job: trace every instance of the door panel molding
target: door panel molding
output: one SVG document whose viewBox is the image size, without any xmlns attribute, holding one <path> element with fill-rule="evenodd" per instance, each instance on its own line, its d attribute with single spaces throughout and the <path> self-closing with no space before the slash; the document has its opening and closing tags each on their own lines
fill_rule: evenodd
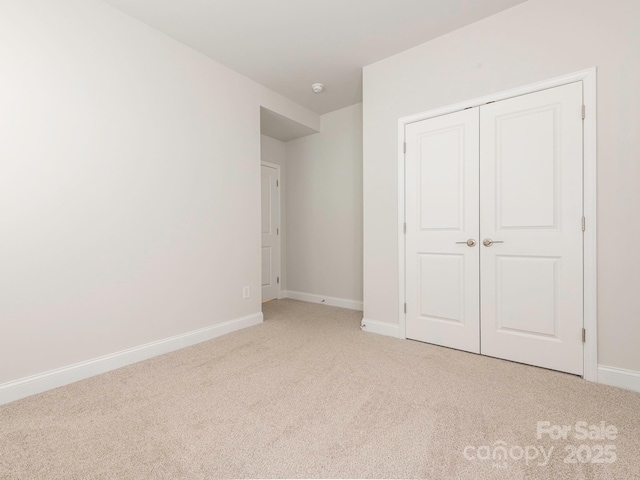
<svg viewBox="0 0 640 480">
<path fill-rule="evenodd" d="M 406 294 L 406 259 L 405 236 L 406 209 L 405 204 L 405 130 L 408 125 L 420 121 L 482 105 L 581 81 L 583 89 L 583 102 L 586 114 L 583 124 L 583 212 L 585 223 L 583 256 L 584 278 L 584 327 L 587 331 L 584 346 L 584 369 L 583 376 L 586 380 L 598 382 L 597 331 L 597 217 L 596 213 L 597 197 L 596 185 L 597 181 L 596 94 L 596 68 L 594 67 L 539 82 L 416 114 L 400 118 L 398 122 L 398 225 L 399 303 L 398 307 L 399 329 L 399 338 L 406 338 L 406 316 L 405 312 Z"/>
</svg>

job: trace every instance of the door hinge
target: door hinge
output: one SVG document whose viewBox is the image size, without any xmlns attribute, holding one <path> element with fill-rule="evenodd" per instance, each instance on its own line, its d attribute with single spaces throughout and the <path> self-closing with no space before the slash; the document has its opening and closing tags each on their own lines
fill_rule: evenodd
<svg viewBox="0 0 640 480">
<path fill-rule="evenodd" d="M 584 327 L 582 330 L 582 342 L 585 343 L 586 341 L 586 330 Z"/>
<path fill-rule="evenodd" d="M 407 147 L 406 142 L 404 142 L 403 147 L 403 153 L 405 153 L 406 155 Z"/>
<path fill-rule="evenodd" d="M 582 231 L 585 232 L 586 230 L 586 219 L 583 215 L 582 220 Z"/>
<path fill-rule="evenodd" d="M 277 235 L 279 235 L 279 228 L 277 228 Z"/>
<path fill-rule="evenodd" d="M 586 106 L 584 105 L 582 105 L 582 111 L 581 109 L 582 116 L 583 121 L 586 117 Z"/>
<path fill-rule="evenodd" d="M 280 282 L 280 278 L 278 276 L 277 278 L 277 284 L 281 283 Z"/>
<path fill-rule="evenodd" d="M 407 305 L 408 304 L 404 303 L 404 312 L 406 315 L 407 311 Z"/>
<path fill-rule="evenodd" d="M 276 186 L 279 187 L 279 180 L 276 180 Z"/>
<path fill-rule="evenodd" d="M 405 222 L 403 225 L 403 233 L 406 234 L 407 232 L 407 225 Z"/>
</svg>

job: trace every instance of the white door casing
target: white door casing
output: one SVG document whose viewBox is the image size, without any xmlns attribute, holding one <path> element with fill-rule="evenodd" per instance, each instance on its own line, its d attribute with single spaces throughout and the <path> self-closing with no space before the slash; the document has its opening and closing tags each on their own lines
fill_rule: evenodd
<svg viewBox="0 0 640 480">
<path fill-rule="evenodd" d="M 476 108 L 407 125 L 406 130 L 406 252 L 407 337 L 427 342 L 473 352 L 479 353 L 479 257 L 478 166 L 479 116 Z"/>
<path fill-rule="evenodd" d="M 280 293 L 281 257 L 280 228 L 280 197 L 279 193 L 280 177 L 280 169 L 278 165 L 262 162 L 261 167 L 261 196 L 262 266 L 262 302 L 278 298 Z"/>
<path fill-rule="evenodd" d="M 418 122 L 405 122 L 405 215 L 407 226 L 405 238 L 406 337 L 582 375 L 584 350 L 581 336 L 584 316 L 583 299 L 583 104 L 582 81 L 577 81 L 566 85 L 514 97 Z M 477 231 L 468 232 L 468 239 L 481 240 L 471 250 L 480 255 L 478 281 L 475 287 L 469 277 L 461 284 L 462 270 L 452 267 L 470 260 L 473 255 L 452 253 L 441 241 L 446 231 L 465 223 L 452 221 L 452 213 L 461 205 L 459 218 L 470 219 L 481 208 Z M 475 344 L 470 336 L 456 335 L 452 320 L 459 317 L 461 292 L 470 299 L 469 289 L 482 292 L 480 321 L 481 331 Z M 473 170 L 470 159 L 474 157 L 480 166 L 480 179 L 476 178 L 481 197 L 475 196 L 475 206 L 456 200 L 469 191 L 469 177 L 461 174 L 463 163 L 469 173 Z M 467 138 L 456 145 L 454 130 L 456 123 Z M 474 117 L 481 137 L 470 135 Z M 481 242 L 489 239 L 495 243 L 485 247 Z M 473 311 L 472 307 L 465 305 L 465 312 Z M 588 242 L 590 248 L 595 246 L 595 240 Z"/>
<path fill-rule="evenodd" d="M 582 224 L 583 208 L 582 179 L 583 173 L 582 82 L 562 86 L 505 100 L 480 107 L 480 238 L 497 241 L 491 246 L 481 245 L 481 350 L 483 354 L 581 375 L 583 371 L 583 239 Z"/>
</svg>

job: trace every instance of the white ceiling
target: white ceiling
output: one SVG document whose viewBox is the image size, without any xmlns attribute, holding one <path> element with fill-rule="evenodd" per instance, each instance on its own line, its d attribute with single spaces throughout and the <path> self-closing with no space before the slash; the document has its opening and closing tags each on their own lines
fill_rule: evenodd
<svg viewBox="0 0 640 480">
<path fill-rule="evenodd" d="M 288 118 L 278 114 L 263 107 L 260 107 L 260 118 L 261 134 L 277 139 L 283 142 L 287 142 L 301 137 L 317 133 L 317 131 Z"/>
<path fill-rule="evenodd" d="M 236 71 L 318 113 L 322 114 L 360 102 L 362 98 L 362 67 L 523 2 L 525 0 L 103 0 L 115 7 L 203 53 Z M 321 94 L 313 94 L 310 86 L 316 82 L 323 82 L 327 89 Z"/>
</svg>

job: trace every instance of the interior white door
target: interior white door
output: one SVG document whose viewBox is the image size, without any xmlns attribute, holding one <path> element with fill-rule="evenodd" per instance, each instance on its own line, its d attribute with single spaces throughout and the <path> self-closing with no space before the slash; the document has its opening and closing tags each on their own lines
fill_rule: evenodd
<svg viewBox="0 0 640 480">
<path fill-rule="evenodd" d="M 280 223 L 279 186 L 279 168 L 261 164 L 261 186 L 262 228 L 262 302 L 278 298 L 280 289 L 280 255 Z"/>
<path fill-rule="evenodd" d="M 480 145 L 481 317 L 481 353 L 487 355 L 577 374 L 583 375 L 583 243 L 582 220 L 583 211 L 582 190 L 582 82 L 570 84 L 490 104 L 480 107 Z"/>
<path fill-rule="evenodd" d="M 406 337 L 418 340 L 477 353 L 480 349 L 479 336 L 479 247 L 478 243 L 479 223 L 478 198 L 479 178 L 479 110 L 475 108 L 407 125 L 405 134 L 406 144 L 405 182 L 406 202 Z"/>
</svg>

